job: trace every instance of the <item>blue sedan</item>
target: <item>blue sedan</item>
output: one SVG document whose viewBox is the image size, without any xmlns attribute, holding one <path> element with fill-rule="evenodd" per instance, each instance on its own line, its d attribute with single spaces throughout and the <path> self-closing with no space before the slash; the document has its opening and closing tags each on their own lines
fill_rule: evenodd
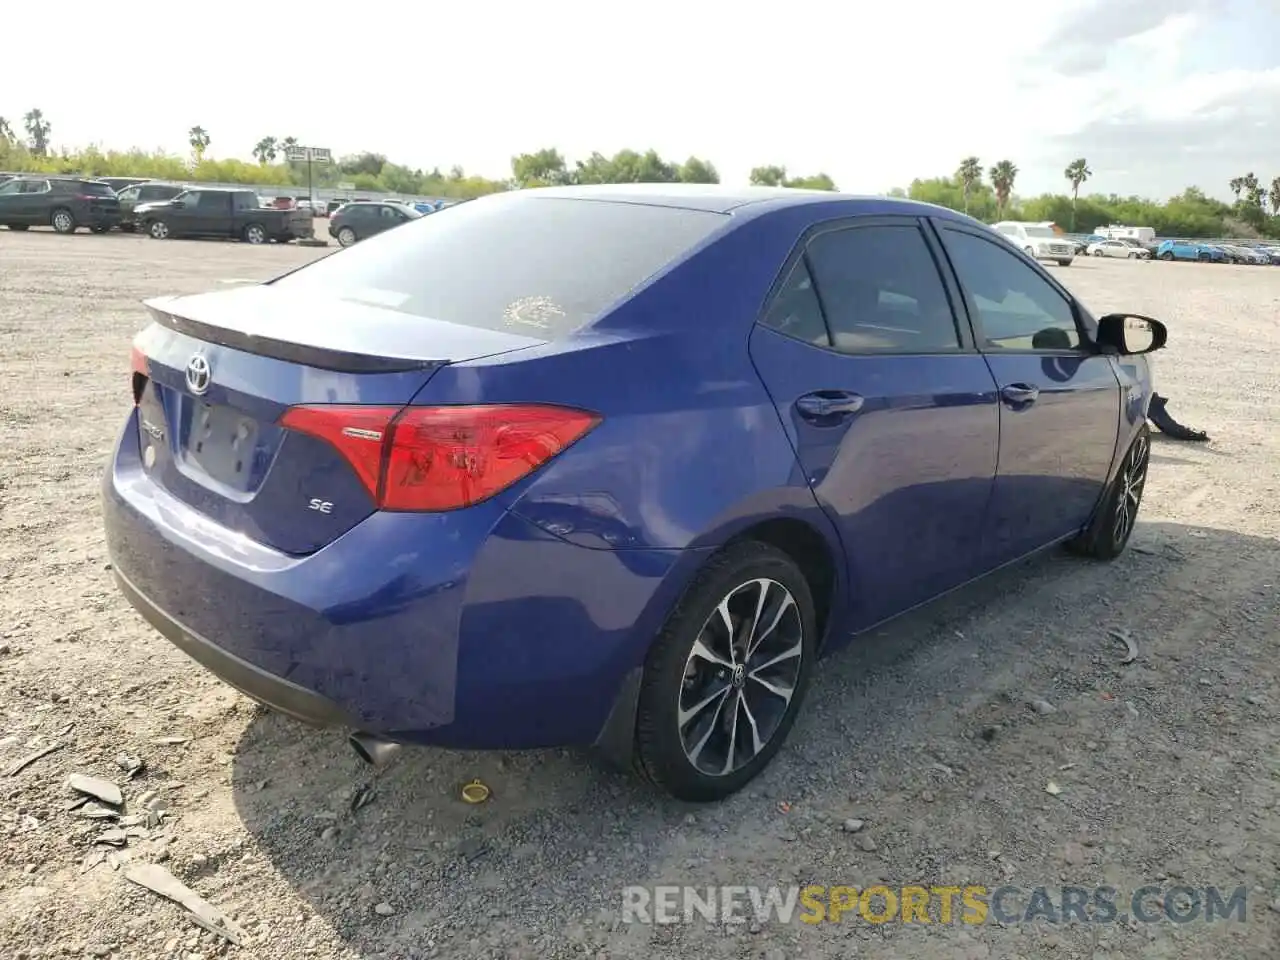
<svg viewBox="0 0 1280 960">
<path fill-rule="evenodd" d="M 133 342 L 131 408 L 103 480 L 106 535 L 119 589 L 161 635 L 248 696 L 312 724 L 346 729 L 363 758 L 381 764 L 403 744 L 499 749 L 593 744 L 681 799 L 713 801 L 740 789 L 766 766 L 788 735 L 819 661 L 858 633 L 1026 555 L 1060 543 L 1099 561 L 1117 557 L 1132 533 L 1148 468 L 1149 352 L 1164 345 L 1165 327 L 1136 314 L 1095 317 L 1047 272 L 975 220 L 928 204 L 806 191 L 657 185 L 538 189 L 496 195 L 448 208 L 257 286 L 147 302 L 151 322 Z"/>
</svg>

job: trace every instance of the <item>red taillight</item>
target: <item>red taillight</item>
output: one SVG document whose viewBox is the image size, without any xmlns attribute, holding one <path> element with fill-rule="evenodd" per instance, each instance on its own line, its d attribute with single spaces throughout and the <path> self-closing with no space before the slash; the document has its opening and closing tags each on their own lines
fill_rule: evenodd
<svg viewBox="0 0 1280 960">
<path fill-rule="evenodd" d="M 599 423 L 598 415 L 576 409 L 546 405 L 486 405 L 400 408 L 335 405 L 293 407 L 280 420 L 284 427 L 327 441 L 348 460 L 380 510 L 446 512 L 482 502 L 514 484 L 571 445 Z"/>
<path fill-rule="evenodd" d="M 130 365 L 131 369 L 131 385 L 135 406 L 139 403 L 149 375 L 148 359 L 140 348 L 135 345 L 131 347 Z"/>
</svg>

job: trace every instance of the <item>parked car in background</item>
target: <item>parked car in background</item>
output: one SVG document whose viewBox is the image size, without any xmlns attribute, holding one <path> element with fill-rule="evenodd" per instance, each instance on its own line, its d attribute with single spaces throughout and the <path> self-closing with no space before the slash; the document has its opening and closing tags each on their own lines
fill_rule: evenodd
<svg viewBox="0 0 1280 960">
<path fill-rule="evenodd" d="M 65 234 L 74 233 L 79 227 L 86 227 L 95 233 L 105 233 L 120 222 L 120 204 L 115 194 L 107 184 L 84 178 L 20 176 L 0 184 L 0 224 L 18 232 L 34 226 L 52 226 L 55 231 Z"/>
<path fill-rule="evenodd" d="M 1088 255 L 1098 257 L 1109 257 L 1127 259 L 1150 259 L 1150 252 L 1136 244 L 1132 244 L 1116 239 L 1110 239 L 1096 242 L 1089 245 L 1087 249 Z"/>
<path fill-rule="evenodd" d="M 335 198 L 326 202 L 325 207 L 325 215 L 331 217 L 335 211 L 342 207 L 348 200 L 339 198 Z"/>
<path fill-rule="evenodd" d="M 1230 262 L 1251 265 L 1270 265 L 1271 261 L 1270 256 L 1252 247 L 1230 244 L 1219 244 L 1220 249 L 1222 249 Z"/>
<path fill-rule="evenodd" d="M 134 341 L 129 382 L 134 402 L 104 474 L 102 508 L 111 569 L 122 593 L 164 637 L 259 702 L 315 724 L 356 730 L 355 749 L 377 763 L 405 742 L 477 750 L 594 744 L 682 800 L 715 801 L 741 789 L 766 767 L 789 733 L 821 657 L 892 617 L 1031 553 L 1062 543 L 1097 561 L 1118 557 L 1132 534 L 1148 468 L 1151 377 L 1144 353 L 1164 345 L 1164 325 L 1135 315 L 1094 316 L 1046 271 L 973 219 L 929 204 L 796 191 L 650 184 L 528 190 L 487 196 L 416 221 L 258 286 L 148 302 L 151 322 Z M 817 753 L 840 748 L 838 732 L 814 723 L 808 735 L 831 739 Z"/>
<path fill-rule="evenodd" d="M 185 185 L 155 181 L 148 181 L 125 187 L 117 193 L 121 214 L 120 227 L 123 232 L 132 232 L 136 231 L 135 210 L 140 205 L 173 199 L 188 189 Z"/>
<path fill-rule="evenodd" d="M 329 233 L 342 246 L 346 247 L 372 236 L 411 221 L 419 219 L 424 215 L 402 203 L 389 203 L 369 201 L 355 201 L 344 205 L 330 216 Z"/>
<path fill-rule="evenodd" d="M 96 179 L 100 182 L 106 183 L 114 191 L 118 194 L 123 189 L 136 184 L 151 182 L 151 178 L 111 177 L 101 177 Z"/>
<path fill-rule="evenodd" d="M 1272 265 L 1280 265 L 1280 246 L 1268 245 L 1264 245 L 1256 248 L 1262 253 L 1266 255 Z"/>
<path fill-rule="evenodd" d="M 1159 244 L 1156 254 L 1157 258 L 1164 261 L 1182 260 L 1208 262 L 1225 262 L 1226 258 L 1224 252 L 1200 241 L 1180 239 L 1166 239 Z"/>
<path fill-rule="evenodd" d="M 1034 223 L 1015 221 L 1004 221 L 991 225 L 993 229 L 1011 243 L 1023 250 L 1031 258 L 1041 260 L 1051 260 L 1062 266 L 1070 266 L 1075 255 L 1075 247 L 1066 237 L 1056 232 L 1051 223 Z"/>
<path fill-rule="evenodd" d="M 307 213 L 293 209 L 264 208 L 259 205 L 257 195 L 252 190 L 200 187 L 187 190 L 171 200 L 138 205 L 134 211 L 134 218 L 139 228 L 155 239 L 178 237 L 239 239 L 252 244 L 260 244 L 272 240 L 284 242 L 314 235 L 312 217 Z"/>
</svg>

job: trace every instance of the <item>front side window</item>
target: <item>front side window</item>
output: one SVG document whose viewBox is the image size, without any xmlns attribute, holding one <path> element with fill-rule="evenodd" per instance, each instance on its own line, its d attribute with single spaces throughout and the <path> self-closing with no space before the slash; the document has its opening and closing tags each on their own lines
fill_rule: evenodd
<svg viewBox="0 0 1280 960">
<path fill-rule="evenodd" d="M 955 320 L 938 268 L 919 227 L 914 224 L 857 227 L 820 234 L 808 245 L 807 258 L 836 350 L 852 353 L 925 353 L 958 349 L 960 342 Z"/>
<path fill-rule="evenodd" d="M 1024 350 L 1073 350 L 1082 348 L 1082 341 L 1071 304 L 1063 295 L 1026 263 L 1001 246 L 966 232 L 944 228 L 946 247 L 961 284 L 981 325 L 986 348 Z"/>
</svg>

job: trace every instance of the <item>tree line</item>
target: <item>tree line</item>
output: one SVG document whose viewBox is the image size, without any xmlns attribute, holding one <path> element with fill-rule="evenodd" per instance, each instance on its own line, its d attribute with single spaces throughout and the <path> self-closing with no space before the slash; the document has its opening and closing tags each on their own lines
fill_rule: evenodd
<svg viewBox="0 0 1280 960">
<path fill-rule="evenodd" d="M 1108 223 L 1149 226 L 1162 236 L 1201 237 L 1280 237 L 1280 175 L 1266 184 L 1252 172 L 1229 180 L 1235 203 L 1220 202 L 1193 186 L 1162 203 L 1137 196 L 1080 195 L 1081 188 L 1093 175 L 1086 158 L 1073 159 L 1063 170 L 1067 191 L 1022 198 L 1014 193 L 1019 170 L 1013 160 L 999 160 L 985 169 L 978 156 L 964 157 L 952 175 L 914 180 L 907 188 L 895 188 L 889 194 L 946 206 L 990 223 L 1002 219 L 1052 221 L 1073 232 L 1089 233 Z M 610 157 L 598 152 L 571 163 L 554 147 L 511 157 L 511 177 L 499 180 L 466 173 L 461 167 L 425 170 L 394 163 L 382 154 L 364 151 L 312 169 L 313 184 L 324 189 L 351 182 L 354 191 L 465 198 L 506 190 L 551 185 L 651 182 L 719 183 L 720 177 L 714 163 L 692 155 L 681 163 L 662 158 L 655 150 L 623 149 Z M 253 160 L 207 158 L 212 136 L 201 124 L 188 129 L 189 158 L 158 152 L 102 150 L 93 146 L 80 150 L 51 150 L 51 124 L 37 107 L 22 117 L 23 139 L 8 120 L 0 116 L 0 170 L 109 176 L 132 176 L 184 181 L 237 183 L 268 186 L 306 186 L 306 164 L 285 159 L 299 141 L 295 136 L 263 136 L 252 149 Z M 835 191 L 838 187 L 827 173 L 793 176 L 781 165 L 759 165 L 750 171 L 751 184 Z"/>
<path fill-rule="evenodd" d="M 326 189 L 348 181 L 356 191 L 467 198 L 503 190 L 549 185 L 651 182 L 720 183 L 715 164 L 694 155 L 679 163 L 662 158 L 656 151 L 625 149 L 610 156 L 597 152 L 571 165 L 558 150 L 549 148 L 512 157 L 510 178 L 499 180 L 468 174 L 461 168 L 423 170 L 391 162 L 384 154 L 364 152 L 339 158 L 336 163 L 311 168 L 312 183 Z M 273 135 L 260 138 L 251 151 L 254 161 L 206 158 L 212 139 L 207 129 L 197 124 L 188 129 L 189 159 L 158 152 L 101 150 L 97 147 L 53 152 L 50 146 L 51 126 L 38 108 L 24 115 L 25 139 L 19 137 L 10 123 L 0 116 L 0 169 L 16 172 L 73 173 L 89 176 L 133 176 L 183 180 L 277 186 L 307 184 L 306 163 L 288 161 L 290 149 L 299 146 L 298 137 Z M 784 166 L 762 165 L 750 171 L 753 184 L 836 191 L 837 186 L 826 173 L 792 176 Z"/>
<path fill-rule="evenodd" d="M 1253 172 L 1230 180 L 1229 187 L 1237 200 L 1230 204 L 1207 196 L 1200 188 L 1191 186 L 1163 203 L 1140 197 L 1096 194 L 1080 196 L 1081 187 L 1094 175 L 1085 157 L 1072 160 L 1062 172 L 1068 188 L 1064 194 L 1047 193 L 1027 198 L 1013 195 L 1019 168 L 1009 160 L 998 161 L 985 172 L 977 156 L 962 159 L 953 175 L 915 180 L 908 187 L 891 190 L 891 195 L 937 204 L 969 214 L 988 223 L 1006 219 L 1056 223 L 1070 232 L 1091 233 L 1101 226 L 1115 224 L 1152 227 L 1158 236 L 1197 238 L 1280 238 L 1280 175 L 1272 179 L 1267 187 Z"/>
</svg>

